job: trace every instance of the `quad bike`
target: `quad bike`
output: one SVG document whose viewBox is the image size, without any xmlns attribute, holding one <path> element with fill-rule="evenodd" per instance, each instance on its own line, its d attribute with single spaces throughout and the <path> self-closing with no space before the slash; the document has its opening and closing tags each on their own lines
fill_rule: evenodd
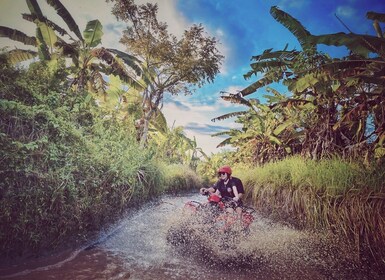
<svg viewBox="0 0 385 280">
<path fill-rule="evenodd" d="M 219 231 L 224 232 L 231 230 L 236 226 L 241 226 L 241 228 L 244 233 L 248 233 L 250 226 L 254 220 L 254 215 L 256 211 L 252 208 L 247 206 L 241 206 L 242 212 L 240 218 L 235 211 L 227 211 L 233 208 L 235 202 L 230 198 L 222 198 L 215 194 L 206 192 L 208 193 L 203 194 L 207 196 L 207 202 L 203 203 L 196 201 L 189 201 L 185 203 L 184 207 L 184 211 L 191 211 L 193 214 L 201 216 L 204 221 L 209 224 L 218 229 Z"/>
<path fill-rule="evenodd" d="M 235 237 L 241 234 L 246 235 L 250 232 L 250 226 L 254 220 L 255 211 L 252 207 L 242 206 L 242 212 L 240 217 L 235 211 L 229 212 L 229 210 L 234 202 L 230 199 L 222 198 L 213 193 L 206 193 L 207 198 L 207 202 L 201 202 L 192 200 L 185 203 L 183 209 L 180 222 L 169 229 L 167 239 L 171 244 L 175 245 L 196 243 L 197 240 L 206 238 L 221 237 L 228 240 L 228 237 Z"/>
</svg>

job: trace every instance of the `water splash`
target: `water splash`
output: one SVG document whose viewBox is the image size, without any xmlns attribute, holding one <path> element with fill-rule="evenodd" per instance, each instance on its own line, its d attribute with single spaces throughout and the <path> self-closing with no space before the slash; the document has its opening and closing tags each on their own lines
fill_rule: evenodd
<svg viewBox="0 0 385 280">
<path fill-rule="evenodd" d="M 132 213 L 109 230 L 101 234 L 99 240 L 83 250 L 73 252 L 71 256 L 52 265 L 47 265 L 31 270 L 23 270 L 22 274 L 14 275 L 14 279 L 142 279 L 221 279 L 225 280 L 268 279 L 382 279 L 381 276 L 359 267 L 349 247 L 344 240 L 336 240 L 324 234 L 296 230 L 288 226 L 275 223 L 261 216 L 256 216 L 248 234 L 244 234 L 241 227 L 230 232 L 221 232 L 216 228 L 199 222 L 199 218 L 182 211 L 185 201 L 198 200 L 204 202 L 205 198 L 198 195 L 187 195 L 185 196 L 166 196 L 156 202 L 148 204 L 136 212 Z"/>
</svg>

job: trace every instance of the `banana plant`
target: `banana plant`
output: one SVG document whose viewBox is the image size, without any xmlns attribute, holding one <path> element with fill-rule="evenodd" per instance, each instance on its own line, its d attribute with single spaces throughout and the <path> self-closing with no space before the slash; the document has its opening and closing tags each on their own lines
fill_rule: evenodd
<svg viewBox="0 0 385 280">
<path fill-rule="evenodd" d="M 335 93 L 343 96 L 344 100 L 341 105 L 343 109 L 338 122 L 334 125 L 334 129 L 349 128 L 352 134 L 348 140 L 350 149 L 356 147 L 361 148 L 363 143 L 371 143 L 375 153 L 383 157 L 385 154 L 385 113 L 384 115 L 385 107 L 385 82 L 383 78 L 385 71 L 385 44 L 384 33 L 379 23 L 385 23 L 385 14 L 373 12 L 367 12 L 366 17 L 372 20 L 376 35 L 358 34 L 351 32 L 347 34 L 342 32 L 334 34 L 328 34 L 317 36 L 310 36 L 307 41 L 317 44 L 322 44 L 340 47 L 345 46 L 351 51 L 350 55 L 341 59 L 334 59 L 331 64 L 321 65 L 323 69 L 328 70 L 331 75 L 336 82 L 335 87 Z M 368 127 L 372 125 L 375 127 L 368 133 Z"/>
<path fill-rule="evenodd" d="M 239 95 L 244 97 L 254 93 L 278 82 L 286 85 L 291 94 L 285 100 L 275 103 L 274 107 L 294 106 L 298 113 L 308 117 L 307 121 L 301 125 L 302 139 L 302 153 L 307 154 L 314 158 L 318 158 L 335 153 L 345 153 L 357 147 L 362 147 L 362 143 L 369 144 L 368 140 L 377 137 L 375 142 L 383 145 L 385 139 L 384 128 L 384 101 L 384 82 L 383 78 L 384 66 L 383 51 L 385 50 L 384 35 L 379 24 L 385 18 L 383 14 L 368 12 L 367 17 L 374 20 L 377 37 L 366 35 L 346 34 L 340 37 L 341 33 L 317 36 L 313 35 L 295 18 L 273 6 L 270 11 L 272 16 L 289 30 L 297 39 L 301 46 L 302 50 L 288 50 L 287 46 L 282 50 L 274 51 L 270 49 L 265 50 L 262 54 L 252 57 L 251 70 L 243 76 L 247 79 L 262 73 L 262 78 L 240 91 Z M 339 46 L 347 46 L 353 52 L 348 56 L 341 58 L 331 58 L 329 55 L 317 52 L 317 44 L 325 44 Z M 369 118 L 375 124 L 375 128 L 372 132 L 368 133 Z M 376 53 L 378 57 L 368 57 L 369 53 Z M 282 133 L 286 130 L 285 124 L 281 124 Z M 313 111 L 303 109 L 313 107 Z"/>
<path fill-rule="evenodd" d="M 96 19 L 88 22 L 83 32 L 81 32 L 78 26 L 70 13 L 59 0 L 45 0 L 53 8 L 66 24 L 69 30 L 75 34 L 76 38 L 72 37 L 70 33 L 43 15 L 37 0 L 25 0 L 31 14 L 22 14 L 23 19 L 31 22 L 36 25 L 36 36 L 29 36 L 18 30 L 3 26 L 0 26 L 0 36 L 24 43 L 25 44 L 37 48 L 37 51 L 20 49 L 8 51 L 9 61 L 13 63 L 17 63 L 37 57 L 43 60 L 55 60 L 65 58 L 71 58 L 73 63 L 69 68 L 73 79 L 72 85 L 75 90 L 83 90 L 88 84 L 88 90 L 96 92 L 105 92 L 106 88 L 106 84 L 103 80 L 103 74 L 112 74 L 117 75 L 130 86 L 138 89 L 142 89 L 142 85 L 138 82 L 138 78 L 141 74 L 140 62 L 133 57 L 114 49 L 107 49 L 100 47 L 103 34 L 101 22 Z"/>
<path fill-rule="evenodd" d="M 222 120 L 231 117 L 237 117 L 236 122 L 242 124 L 242 129 L 232 129 L 214 134 L 213 136 L 220 136 L 227 135 L 228 137 L 217 146 L 221 147 L 228 145 L 238 148 L 238 152 L 244 159 L 248 158 L 251 162 L 265 163 L 267 161 L 276 159 L 297 152 L 298 148 L 298 140 L 303 133 L 297 129 L 301 127 L 299 115 L 288 106 L 280 106 L 281 103 L 294 104 L 307 103 L 307 101 L 291 99 L 290 100 L 285 96 L 272 88 L 267 88 L 267 91 L 272 93 L 263 96 L 269 101 L 267 105 L 262 104 L 256 99 L 251 99 L 247 100 L 239 94 L 230 94 L 226 96 L 222 96 L 223 99 L 248 106 L 250 110 L 236 112 L 223 115 L 213 119 L 213 121 Z"/>
</svg>

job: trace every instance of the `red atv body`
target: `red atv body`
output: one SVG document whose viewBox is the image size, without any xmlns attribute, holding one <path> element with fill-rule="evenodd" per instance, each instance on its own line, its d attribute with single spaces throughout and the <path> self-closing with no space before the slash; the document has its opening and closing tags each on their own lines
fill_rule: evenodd
<svg viewBox="0 0 385 280">
<path fill-rule="evenodd" d="M 215 227 L 222 232 L 225 232 L 233 229 L 237 226 L 241 226 L 241 229 L 247 234 L 250 226 L 254 220 L 255 209 L 246 206 L 242 206 L 242 213 L 240 219 L 234 209 L 232 213 L 228 211 L 228 208 L 231 208 L 231 204 L 232 200 L 222 198 L 213 193 L 208 194 L 208 200 L 205 204 L 197 201 L 189 201 L 185 203 L 184 208 L 185 211 L 189 211 L 196 215 L 201 215 L 205 221 Z"/>
</svg>

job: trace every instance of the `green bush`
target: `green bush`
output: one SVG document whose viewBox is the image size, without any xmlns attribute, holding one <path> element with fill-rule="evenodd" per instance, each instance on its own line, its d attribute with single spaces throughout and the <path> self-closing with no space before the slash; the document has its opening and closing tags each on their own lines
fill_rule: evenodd
<svg viewBox="0 0 385 280">
<path fill-rule="evenodd" d="M 73 93 L 68 91 L 60 67 L 48 67 L 44 64 L 37 63 L 31 65 L 28 70 L 16 70 L 3 63 L 0 70 L 0 139 L 1 143 L 0 180 L 0 249 L 2 255 L 22 254 L 26 250 L 51 249 L 69 240 L 81 239 L 90 232 L 97 230 L 116 219 L 127 207 L 136 205 L 160 193 L 160 174 L 149 153 L 139 148 L 135 138 L 135 132 L 130 120 L 123 122 L 105 114 L 95 105 L 87 93 Z"/>
</svg>

